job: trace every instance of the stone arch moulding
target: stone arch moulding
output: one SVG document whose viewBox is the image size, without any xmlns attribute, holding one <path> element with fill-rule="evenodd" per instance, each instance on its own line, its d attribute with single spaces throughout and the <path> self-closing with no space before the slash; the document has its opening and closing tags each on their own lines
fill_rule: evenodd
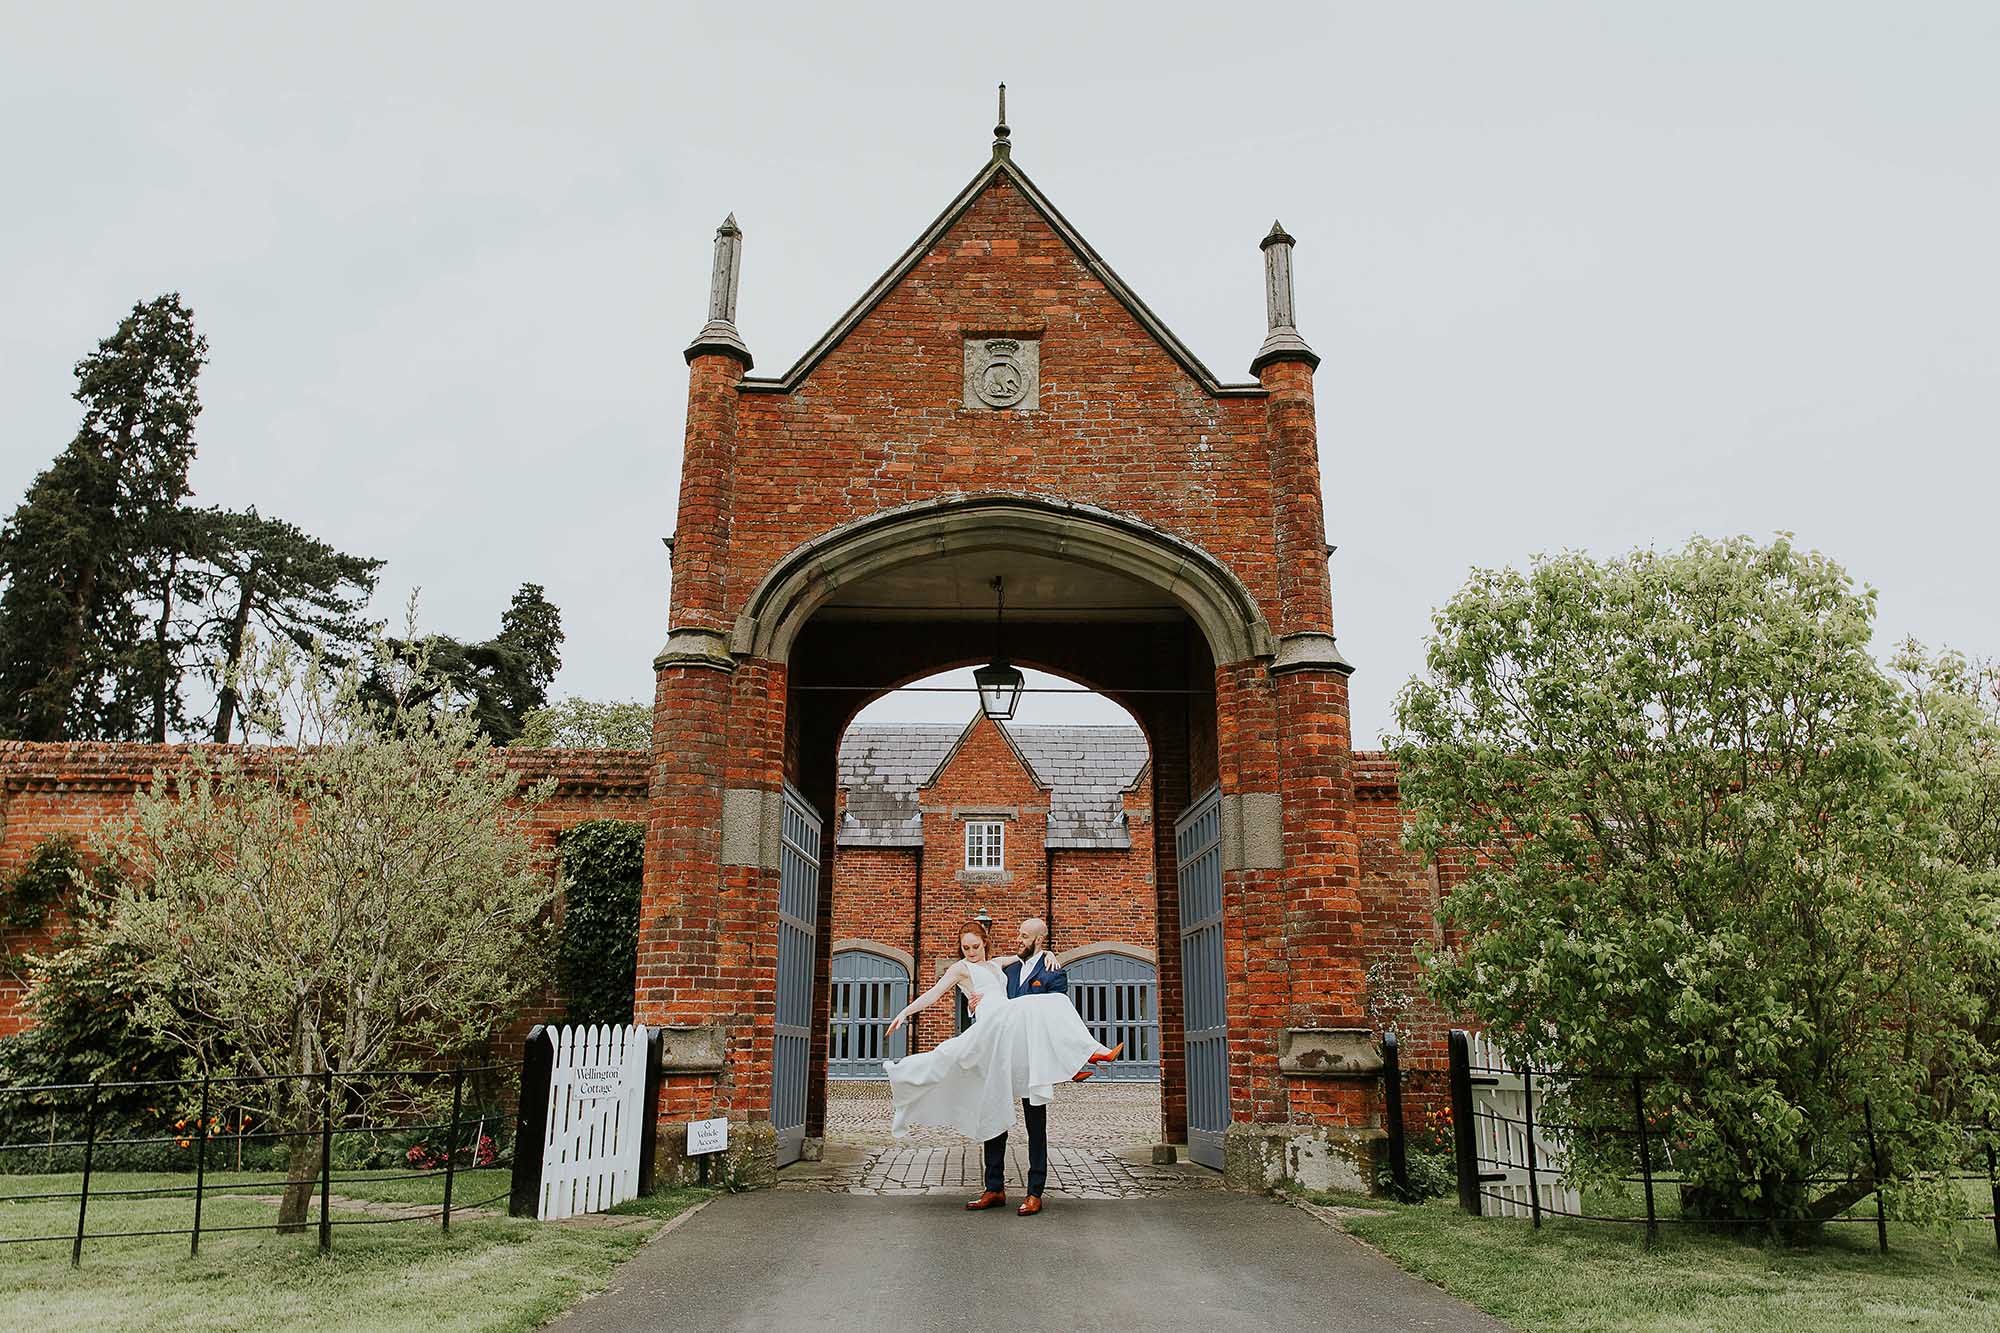
<svg viewBox="0 0 2000 1333">
<path fill-rule="evenodd" d="M 900 965 L 911 978 L 915 978 L 916 970 L 913 957 L 908 951 L 889 944 L 870 939 L 854 938 L 843 938 L 833 942 L 829 951 L 830 955 L 856 951 L 873 954 Z"/>
<path fill-rule="evenodd" d="M 814 612 L 842 587 L 860 579 L 944 555 L 1015 549 L 1063 558 L 1130 577 L 1160 589 L 1180 604 L 1203 632 L 1217 664 L 1275 657 L 1278 645 L 1249 590 L 1225 564 L 1201 548 L 1140 521 L 1087 504 L 1021 495 L 956 495 L 886 510 L 831 530 L 793 550 L 772 569 L 754 591 L 736 623 L 728 648 L 733 657 L 787 661 L 794 639 Z"/>
<path fill-rule="evenodd" d="M 1081 959 L 1104 954 L 1111 954 L 1157 966 L 1158 959 L 1154 949 L 1113 941 L 1104 941 L 1085 944 L 1061 951 L 1056 956 L 1056 966 L 1064 968 Z"/>
</svg>

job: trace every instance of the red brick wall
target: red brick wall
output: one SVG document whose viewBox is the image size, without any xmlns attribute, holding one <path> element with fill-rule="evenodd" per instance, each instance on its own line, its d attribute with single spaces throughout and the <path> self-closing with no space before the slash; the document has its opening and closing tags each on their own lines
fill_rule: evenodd
<svg viewBox="0 0 2000 1333">
<path fill-rule="evenodd" d="M 156 770 L 172 771 L 196 747 L 93 743 L 45 744 L 0 741 L 0 880 L 15 875 L 38 844 L 51 835 L 68 834 L 87 846 L 93 835 L 124 820 L 136 792 L 150 785 Z M 556 793 L 538 809 L 531 828 L 538 845 L 552 849 L 558 832 L 589 819 L 612 818 L 644 822 L 647 812 L 647 756 L 639 751 L 509 750 L 505 759 L 527 784 L 555 777 Z M 0 1036 L 19 1030 L 24 1021 L 22 980 L 10 971 L 0 969 Z M 0 944 L 10 956 L 45 944 L 51 930 L 0 932 Z M 284 751 L 249 751 L 282 758 Z"/>
<path fill-rule="evenodd" d="M 927 984 L 956 953 L 956 931 L 979 904 L 994 916 L 1002 950 L 1016 920 L 1046 913 L 1045 849 L 1047 792 L 1037 786 L 996 729 L 982 722 L 922 800 L 930 849 L 925 855 L 925 926 L 920 981 Z M 187 746 L 0 743 L 0 879 L 17 873 L 37 844 L 56 833 L 83 841 L 125 816 L 135 792 L 187 754 Z M 1402 821 L 1394 762 L 1384 753 L 1353 754 L 1354 810 L 1360 848 L 1359 925 L 1340 965 L 1386 961 L 1403 989 L 1416 992 L 1416 950 L 1443 938 L 1434 913 L 1439 875 L 1400 847 Z M 1113 940 L 1154 948 L 1157 861 L 1150 773 L 1125 799 L 1133 842 L 1130 852 L 1054 851 L 1056 948 Z M 557 792 L 537 813 L 534 836 L 547 847 L 562 829 L 596 818 L 644 819 L 647 803 L 647 758 L 642 752 L 513 750 L 505 756 L 527 782 L 555 777 Z M 908 951 L 911 943 L 917 855 L 913 849 L 842 848 L 834 860 L 832 937 L 873 939 Z M 963 824 L 954 807 L 1015 805 L 1020 813 L 1008 821 L 1007 884 L 969 882 L 963 876 Z M 1422 998 L 1403 1018 L 1406 1069 L 1443 1069 L 1448 1018 Z M 0 1036 L 22 1025 L 20 982 L 0 972 Z M 950 1032 L 950 1000 L 940 1004 L 919 1031 L 927 1046 Z M 1291 1098 L 1294 1114 L 1316 1114 L 1319 1085 L 1295 1080 Z M 35 947 L 48 933 L 13 930 L 0 937 L 10 954 Z M 1303 941 L 1289 947 L 1294 968 L 1308 965 L 1317 945 Z M 1428 1101 L 1412 1087 L 1412 1121 Z M 1457 877 L 1445 867 L 1446 888 Z"/>
<path fill-rule="evenodd" d="M 915 848 L 839 847 L 835 851 L 831 898 L 833 919 L 830 935 L 833 940 L 858 939 L 869 940 L 912 953 L 916 912 L 916 878 L 920 854 Z"/>
<path fill-rule="evenodd" d="M 1419 981 L 1419 950 L 1448 942 L 1436 914 L 1439 898 L 1454 878 L 1448 867 L 1431 866 L 1401 846 L 1403 822 L 1395 761 L 1384 752 L 1354 752 L 1355 813 L 1360 842 L 1363 961 L 1382 964 L 1396 988 L 1415 1000 L 1397 1021 L 1405 1077 L 1405 1121 L 1414 1129 L 1427 1111 L 1450 1101 L 1444 1073 L 1448 1065 L 1448 1032 L 1452 1026 L 1465 1026 L 1424 997 Z"/>
<path fill-rule="evenodd" d="M 1114 942 L 1157 951 L 1157 893 L 1152 815 L 1153 795 L 1149 769 L 1123 798 L 1131 844 L 1130 850 L 1054 849 L 1052 853 L 1054 882 L 1051 947 L 1059 954 L 1085 945 Z"/>
</svg>

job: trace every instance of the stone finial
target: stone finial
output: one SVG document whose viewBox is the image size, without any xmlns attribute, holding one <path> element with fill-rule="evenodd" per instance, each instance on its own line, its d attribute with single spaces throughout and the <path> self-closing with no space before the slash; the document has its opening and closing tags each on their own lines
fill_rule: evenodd
<svg viewBox="0 0 2000 1333">
<path fill-rule="evenodd" d="M 746 371 L 752 367 L 751 355 L 734 326 L 740 273 L 743 234 L 732 212 L 717 229 L 715 237 L 708 322 L 686 350 L 686 358 L 691 362 L 698 356 L 719 352 L 737 357 Z"/>
<path fill-rule="evenodd" d="M 742 233 L 732 212 L 716 231 L 709 314 L 710 319 L 733 324 L 740 276 Z"/>
<path fill-rule="evenodd" d="M 1271 231 L 1260 243 L 1264 256 L 1268 335 L 1251 365 L 1251 374 L 1257 374 L 1271 362 L 1284 359 L 1304 360 L 1316 368 L 1320 360 L 1299 333 L 1295 325 L 1295 315 L 1292 256 L 1295 239 L 1275 220 Z"/>
<path fill-rule="evenodd" d="M 997 122 L 994 129 L 993 155 L 997 158 L 1006 158 L 1010 156 L 1010 141 L 1011 132 L 1006 120 L 1006 86 L 1003 82 L 998 85 L 998 111 Z"/>
</svg>

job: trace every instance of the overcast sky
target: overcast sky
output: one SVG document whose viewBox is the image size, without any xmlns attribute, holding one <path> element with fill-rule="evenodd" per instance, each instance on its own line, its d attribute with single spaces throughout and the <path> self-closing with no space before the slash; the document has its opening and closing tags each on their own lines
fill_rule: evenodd
<svg viewBox="0 0 2000 1333">
<path fill-rule="evenodd" d="M 200 503 L 259 505 L 346 549 L 389 561 L 377 609 L 387 618 L 421 585 L 427 626 L 487 636 L 517 583 L 545 583 L 569 632 L 558 693 L 647 698 L 664 620 L 686 382 L 681 350 L 703 322 L 712 229 L 732 209 L 747 232 L 738 324 L 763 373 L 782 372 L 905 247 L 986 159 L 995 81 L 1007 80 L 1017 160 L 1145 300 L 1225 379 L 1242 379 L 1264 332 L 1258 242 L 1275 216 L 1296 236 L 1299 327 L 1323 357 L 1316 386 L 1337 627 L 1354 679 L 1356 743 L 1389 729 L 1392 694 L 1419 666 L 1429 615 L 1475 565 L 1515 564 L 1562 547 L 1604 554 L 1706 534 L 1793 532 L 1881 590 L 1880 647 L 1906 634 L 2000 655 L 1994 520 L 2000 486 L 2000 5 L 1170 5 L 788 6 L 52 5 L 7 2 L 0 48 L 0 498 L 9 506 L 76 429 L 71 368 L 135 302 L 178 289 L 211 342 L 195 481 Z M 969 700 L 926 695 L 917 714 L 965 716 Z M 1089 717 L 1056 697 L 1039 718 Z"/>
</svg>

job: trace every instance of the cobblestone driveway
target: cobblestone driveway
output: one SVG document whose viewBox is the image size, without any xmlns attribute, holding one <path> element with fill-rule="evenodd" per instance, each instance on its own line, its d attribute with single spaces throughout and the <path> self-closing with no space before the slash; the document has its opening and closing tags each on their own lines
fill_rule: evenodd
<svg viewBox="0 0 2000 1333">
<path fill-rule="evenodd" d="M 1160 1092 L 1158 1083 L 1118 1083 L 1095 1080 L 1058 1086 L 1047 1117 L 1050 1145 L 1112 1148 L 1149 1146 L 1160 1141 Z M 828 1142 L 881 1145 L 895 1143 L 891 1135 L 892 1110 L 886 1081 L 839 1081 L 829 1081 L 826 1132 Z M 966 1142 L 948 1130 L 920 1128 L 897 1146 L 948 1146 Z M 1017 1104 L 1015 1129 L 1010 1138 L 1025 1136 Z"/>
<path fill-rule="evenodd" d="M 1124 1199 L 1219 1187 L 1218 1176 L 1192 1164 L 1154 1165 L 1149 1154 L 1160 1135 L 1159 1084 L 1088 1082 L 1059 1087 L 1049 1111 L 1050 1165 L 1049 1198 Z M 983 1184 L 982 1148 L 949 1131 L 925 1128 L 899 1143 L 892 1138 L 888 1085 L 884 1082 L 830 1082 L 825 1157 L 820 1163 L 799 1163 L 780 1172 L 778 1189 L 867 1195 L 975 1194 Z M 1017 1107 L 1015 1128 L 1009 1137 L 1009 1194 L 1020 1194 L 1026 1173 L 1026 1136 Z"/>
<path fill-rule="evenodd" d="M 983 1186 L 983 1154 L 980 1146 L 962 1141 L 950 1146 L 907 1148 L 829 1144 L 825 1161 L 788 1166 L 778 1176 L 778 1189 L 868 1195 L 973 1195 Z M 1147 1150 L 1051 1146 L 1047 1192 L 1049 1199 L 1115 1199 L 1144 1198 L 1187 1191 L 1220 1188 L 1220 1176 L 1192 1164 L 1153 1165 Z M 1010 1135 L 1007 1191 L 1016 1198 L 1023 1192 L 1027 1164 L 1025 1143 Z"/>
</svg>

